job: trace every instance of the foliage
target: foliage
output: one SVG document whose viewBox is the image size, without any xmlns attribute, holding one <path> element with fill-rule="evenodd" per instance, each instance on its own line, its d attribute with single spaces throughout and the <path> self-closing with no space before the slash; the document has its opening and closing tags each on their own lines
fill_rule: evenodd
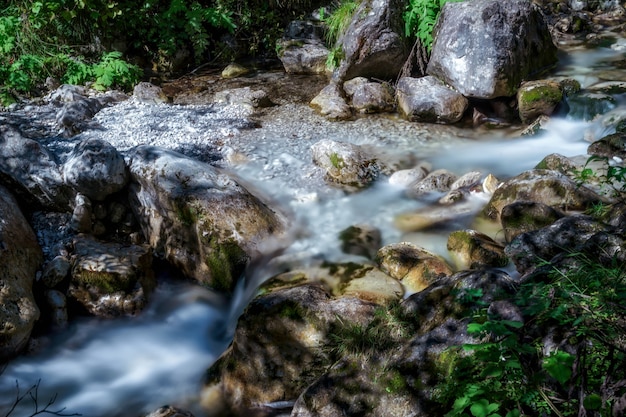
<svg viewBox="0 0 626 417">
<path fill-rule="evenodd" d="M 443 6 L 450 1 L 463 1 L 461 0 L 409 0 L 406 10 L 403 16 L 405 23 L 405 36 L 418 38 L 429 53 L 431 51 L 433 40 L 433 30 Z"/>
<path fill-rule="evenodd" d="M 594 182 L 598 183 L 603 191 L 608 191 L 613 196 L 621 199 L 626 191 L 626 167 L 613 164 L 608 157 L 596 156 L 592 156 L 587 159 L 583 169 L 574 171 L 574 176 L 578 186 Z M 603 173 L 599 172 L 588 166 L 595 161 L 600 161 L 607 170 Z"/>
<path fill-rule="evenodd" d="M 490 317 L 485 308 L 473 317 L 467 328 L 468 333 L 477 338 L 479 342 L 456 348 L 455 365 L 442 372 L 454 372 L 453 378 L 446 380 L 437 387 L 435 399 L 449 409 L 446 416 L 488 416 L 553 415 L 563 416 L 572 415 L 601 416 L 610 415 L 611 403 L 621 395 L 619 386 L 624 386 L 623 375 L 615 374 L 616 370 L 626 368 L 626 272 L 620 263 L 615 262 L 608 266 L 593 262 L 582 254 L 572 254 L 557 266 L 550 266 L 547 273 L 538 274 L 530 281 L 521 286 L 514 299 L 524 315 L 524 323 Z M 453 375 L 441 375 L 446 379 Z"/>
<path fill-rule="evenodd" d="M 320 9 L 321 20 L 326 24 L 326 41 L 328 45 L 333 45 L 329 52 L 326 62 L 326 67 L 331 70 L 334 70 L 345 56 L 345 54 L 341 45 L 336 45 L 338 39 L 344 34 L 348 27 L 356 10 L 360 3 L 358 0 L 343 0 L 334 10 L 334 11 L 326 17 L 323 12 L 324 9 Z"/>
</svg>

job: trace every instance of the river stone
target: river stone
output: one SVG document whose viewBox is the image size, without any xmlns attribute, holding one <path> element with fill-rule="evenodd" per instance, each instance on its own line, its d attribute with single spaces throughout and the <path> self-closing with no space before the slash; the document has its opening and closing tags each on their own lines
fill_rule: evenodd
<svg viewBox="0 0 626 417">
<path fill-rule="evenodd" d="M 468 2 L 449 2 L 444 5 L 433 34 L 432 54 L 426 72 L 438 78 L 454 88 L 466 97 L 489 99 L 502 96 L 514 96 L 521 82 L 557 64 L 557 51 L 547 26 L 538 7 L 528 0 L 514 0 L 504 3 L 498 0 L 479 0 Z"/>
<path fill-rule="evenodd" d="M 377 252 L 377 260 L 381 269 L 392 277 L 400 281 L 408 291 L 412 293 L 420 291 L 429 286 L 436 281 L 445 276 L 449 276 L 453 274 L 452 270 L 445 260 L 425 249 L 408 242 L 402 242 L 384 246 Z"/>
<path fill-rule="evenodd" d="M 42 274 L 41 281 L 47 288 L 53 288 L 60 284 L 64 280 L 69 276 L 71 265 L 68 259 L 64 256 L 58 255 L 48 262 L 45 266 Z"/>
<path fill-rule="evenodd" d="M 251 302 L 239 319 L 233 342 L 228 349 L 209 370 L 202 396 L 205 400 L 203 404 L 209 417 L 227 415 L 226 410 L 218 408 L 222 404 L 236 415 L 252 415 L 249 409 L 257 405 L 262 405 L 284 400 L 291 401 L 296 399 L 304 389 L 325 372 L 332 363 L 324 346 L 329 344 L 328 333 L 331 326 L 348 325 L 366 325 L 373 317 L 375 304 L 348 297 L 333 299 L 327 291 L 320 286 L 308 284 L 291 288 L 281 289 L 258 297 Z"/>
<path fill-rule="evenodd" d="M 525 172 L 503 183 L 494 193 L 483 211 L 484 215 L 490 219 L 499 221 L 501 212 L 503 207 L 516 201 L 532 201 L 542 203 L 561 210 L 584 210 L 602 201 L 600 196 L 585 186 L 580 186 L 570 178 L 561 173 L 550 170 L 534 169 Z"/>
<path fill-rule="evenodd" d="M 45 293 L 46 302 L 50 310 L 49 319 L 53 328 L 61 329 L 67 327 L 68 321 L 67 301 L 65 294 L 57 290 L 47 290 Z"/>
<path fill-rule="evenodd" d="M 222 70 L 221 74 L 222 78 L 228 79 L 240 77 L 249 73 L 250 73 L 250 69 L 247 68 L 239 64 L 235 63 L 231 63 Z"/>
<path fill-rule="evenodd" d="M 431 76 L 427 76 L 420 78 L 403 77 L 399 80 L 396 89 L 396 96 L 400 113 L 408 120 L 416 122 L 423 122 L 448 124 L 458 122 L 462 117 L 468 106 L 468 100 L 462 95 L 451 88 L 446 86 L 436 78 Z"/>
<path fill-rule="evenodd" d="M 123 156 L 108 142 L 98 139 L 87 139 L 78 143 L 74 148 L 63 166 L 63 174 L 65 182 L 90 199 L 96 201 L 102 201 L 108 196 L 123 189 L 128 182 L 129 176 Z"/>
<path fill-rule="evenodd" d="M 148 82 L 140 82 L 134 87 L 133 92 L 133 99 L 141 103 L 148 104 L 155 104 L 168 103 L 169 99 L 160 87 Z"/>
<path fill-rule="evenodd" d="M 542 115 L 551 116 L 557 106 L 563 100 L 563 93 L 560 85 L 557 81 L 549 80 L 537 80 L 523 83 L 517 93 L 518 108 L 521 121 L 527 124 L 533 121 L 538 117 Z"/>
<path fill-rule="evenodd" d="M 339 85 L 335 83 L 331 83 L 324 88 L 310 101 L 310 106 L 319 111 L 320 114 L 331 120 L 347 120 L 352 118 L 352 111 L 346 100 L 344 93 Z"/>
<path fill-rule="evenodd" d="M 350 280 L 344 288 L 342 292 L 344 296 L 349 296 L 381 305 L 392 303 L 390 302 L 401 300 L 404 293 L 402 285 L 395 279 L 389 276 L 375 267 L 365 272 L 362 277 Z"/>
<path fill-rule="evenodd" d="M 19 131 L 8 125 L 2 125 L 0 129 L 0 183 L 9 187 L 22 202 L 34 209 L 38 207 L 53 211 L 68 211 L 72 202 L 74 201 L 75 191 L 64 182 L 61 171 L 54 155 L 36 141 L 22 137 Z"/>
<path fill-rule="evenodd" d="M 399 215 L 394 219 L 394 223 L 397 228 L 405 232 L 418 231 L 444 224 L 444 225 L 459 219 L 471 217 L 482 208 L 470 200 L 462 200 L 452 204 L 428 206 L 409 213 L 403 213 Z"/>
<path fill-rule="evenodd" d="M 622 160 L 626 159 L 626 133 L 614 133 L 603 138 L 591 144 L 588 148 L 587 153 L 591 155 L 606 157 L 610 159 L 616 157 Z"/>
<path fill-rule="evenodd" d="M 546 227 L 518 235 L 506 246 L 505 253 L 515 265 L 518 272 L 522 274 L 527 274 L 542 264 L 553 259 L 556 255 L 575 253 L 584 244 L 596 234 L 602 232 L 611 232 L 613 227 L 586 215 L 573 215 L 560 219 Z"/>
<path fill-rule="evenodd" d="M 372 259 L 375 257 L 378 250 L 381 246 L 382 238 L 381 231 L 377 228 L 364 224 L 350 226 L 339 233 L 339 239 L 341 242 L 341 248 L 344 253 L 357 255 Z"/>
<path fill-rule="evenodd" d="M 74 238 L 73 245 L 71 280 L 68 296 L 80 304 L 92 315 L 103 317 L 114 317 L 137 314 L 144 308 L 156 285 L 156 281 L 152 267 L 152 251 L 148 246 L 129 245 L 99 241 L 87 235 L 79 235 Z"/>
<path fill-rule="evenodd" d="M 266 239 L 283 234 L 286 222 L 283 216 L 270 208 L 236 181 L 232 176 L 219 169 L 172 151 L 152 146 L 142 145 L 131 150 L 128 155 L 129 164 L 132 181 L 129 188 L 131 205 L 146 239 L 157 255 L 163 257 L 178 268 L 186 275 L 200 282 L 222 291 L 232 291 L 250 257 L 255 254 Z"/>
<path fill-rule="evenodd" d="M 311 148 L 313 162 L 326 171 L 325 180 L 332 184 L 337 184 L 357 189 L 367 187 L 378 178 L 381 169 L 376 158 L 367 154 L 360 146 L 349 143 L 338 142 L 326 139 L 315 143 Z"/>
<path fill-rule="evenodd" d="M 166 405 L 146 415 L 146 417 L 194 417 L 194 415 L 190 412 L 179 408 L 174 406 Z"/>
<path fill-rule="evenodd" d="M 0 362 L 4 362 L 17 354 L 26 346 L 36 321 L 40 317 L 40 312 L 33 295 L 32 287 L 35 276 L 43 261 L 43 255 L 34 233 L 20 209 L 15 199 L 4 186 L 0 186 Z"/>
<path fill-rule="evenodd" d="M 72 230 L 78 233 L 86 233 L 88 234 L 92 232 L 92 205 L 90 199 L 81 194 L 77 194 L 75 200 L 74 207 L 69 225 Z"/>
<path fill-rule="evenodd" d="M 504 246 L 494 240 L 485 234 L 469 229 L 452 232 L 448 237 L 447 248 L 455 265 L 457 270 L 474 269 L 486 267 L 503 267 L 508 264 L 508 260 L 504 253 Z"/>
<path fill-rule="evenodd" d="M 405 41 L 404 30 L 403 11 L 406 3 L 402 0 L 365 0 L 360 2 L 354 13 L 351 21 L 344 33 L 337 41 L 336 47 L 341 48 L 344 57 L 334 71 L 332 76 L 333 82 L 339 83 L 359 76 L 384 80 L 395 80 L 406 60 L 409 52 Z"/>
<path fill-rule="evenodd" d="M 511 242 L 517 235 L 542 228 L 548 226 L 564 216 L 564 214 L 558 210 L 545 204 L 529 201 L 517 201 L 503 207 L 500 217 L 506 243 Z"/>
<path fill-rule="evenodd" d="M 128 98 L 124 93 L 117 91 L 110 91 L 95 97 L 87 97 L 79 98 L 75 101 L 65 103 L 55 116 L 55 122 L 61 134 L 68 137 L 74 136 L 94 125 L 92 118 L 103 108 L 108 105 L 122 101 Z"/>
<path fill-rule="evenodd" d="M 373 113 L 392 112 L 395 108 L 395 99 L 393 89 L 388 83 L 370 82 L 366 77 L 357 77 L 344 83 L 343 88 L 351 102 L 352 107 L 359 113 Z"/>
<path fill-rule="evenodd" d="M 412 184 L 420 181 L 428 175 L 429 171 L 428 166 L 421 164 L 415 168 L 399 170 L 395 172 L 390 176 L 388 180 L 390 184 L 395 185 L 406 188 Z"/>
<path fill-rule="evenodd" d="M 270 107 L 274 105 L 264 90 L 253 90 L 249 87 L 240 87 L 242 88 L 237 88 L 219 91 L 214 96 L 213 101 L 217 103 L 235 105 L 251 106 L 253 109 L 260 108 Z"/>
<path fill-rule="evenodd" d="M 323 74 L 326 72 L 326 62 L 329 52 L 321 41 L 311 40 L 304 40 L 282 39 L 277 42 L 277 47 L 279 51 L 278 56 L 281 61 L 286 73 L 291 74 L 304 74 L 308 75 Z"/>
<path fill-rule="evenodd" d="M 407 196 L 414 198 L 420 198 L 425 196 L 426 194 L 438 192 L 446 192 L 450 190 L 452 185 L 458 178 L 456 175 L 449 171 L 444 169 L 439 169 L 429 173 L 426 177 L 416 182 L 409 185 L 407 189 Z"/>
<path fill-rule="evenodd" d="M 573 95 L 568 98 L 568 102 L 570 109 L 568 115 L 571 119 L 589 121 L 594 119 L 595 117 L 609 112 L 617 107 L 617 102 L 615 98 L 608 94 L 592 92 L 583 92 Z"/>
</svg>

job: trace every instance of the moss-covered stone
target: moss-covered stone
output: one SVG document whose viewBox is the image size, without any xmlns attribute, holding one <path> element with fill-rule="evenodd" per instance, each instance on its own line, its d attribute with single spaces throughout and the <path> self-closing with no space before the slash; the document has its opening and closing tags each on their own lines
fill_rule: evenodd
<svg viewBox="0 0 626 417">
<path fill-rule="evenodd" d="M 528 124 L 541 115 L 550 116 L 563 98 L 563 93 L 559 83 L 551 80 L 541 80 L 537 81 L 533 81 L 522 84 L 517 95 L 519 113 L 521 121 Z"/>
</svg>

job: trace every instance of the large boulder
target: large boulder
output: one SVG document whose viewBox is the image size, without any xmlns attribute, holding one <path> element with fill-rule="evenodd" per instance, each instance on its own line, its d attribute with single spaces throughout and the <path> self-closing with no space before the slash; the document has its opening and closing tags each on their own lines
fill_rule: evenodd
<svg viewBox="0 0 626 417">
<path fill-rule="evenodd" d="M 434 77 L 430 76 L 419 78 L 404 77 L 399 80 L 397 87 L 396 94 L 400 113 L 407 119 L 411 121 L 440 123 L 445 124 L 459 122 L 468 106 L 468 100 L 462 95 L 451 88 L 444 85 L 441 81 Z"/>
<path fill-rule="evenodd" d="M 77 144 L 63 166 L 63 175 L 66 182 L 79 192 L 85 195 L 92 200 L 101 201 L 111 194 L 119 191 L 127 184 L 129 176 L 123 156 L 108 142 L 98 139 L 87 139 Z"/>
<path fill-rule="evenodd" d="M 365 0 L 360 3 L 353 15 L 352 21 L 337 42 L 337 46 L 341 48 L 344 57 L 333 73 L 332 79 L 339 83 L 360 76 L 394 81 L 406 60 L 409 51 L 404 41 L 404 24 L 402 15 L 405 5 L 403 0 Z"/>
<path fill-rule="evenodd" d="M 478 0 L 469 2 L 450 2 L 445 5 L 436 26 L 431 58 L 427 68 L 427 73 L 440 79 L 453 87 L 466 97 L 489 99 L 502 96 L 514 96 L 521 82 L 557 63 L 557 50 L 540 10 L 530 0 L 515 0 L 504 2 L 497 0 Z"/>
<path fill-rule="evenodd" d="M 39 207 L 53 211 L 68 211 L 73 202 L 76 194 L 72 187 L 65 184 L 61 171 L 54 155 L 36 141 L 23 137 L 19 131 L 8 125 L 0 126 L 0 184 L 4 184 L 12 190 L 19 199 L 31 207 Z"/>
<path fill-rule="evenodd" d="M 35 275 L 43 260 L 43 254 L 37 242 L 36 236 L 21 212 L 14 197 L 4 187 L 0 186 L 0 362 L 3 362 L 23 349 L 28 341 L 34 325 L 40 314 L 39 309 L 35 302 L 32 290 Z"/>
<path fill-rule="evenodd" d="M 251 256 L 255 254 L 261 243 L 272 235 L 282 233 L 285 229 L 285 219 L 238 183 L 233 177 L 219 169 L 172 151 L 143 144 L 129 151 L 128 158 L 131 180 L 129 191 L 132 207 L 147 241 L 159 256 L 163 257 L 176 266 L 186 275 L 219 290 L 231 291 Z"/>
<path fill-rule="evenodd" d="M 362 147 L 349 143 L 338 142 L 326 139 L 315 143 L 311 148 L 313 162 L 326 171 L 325 177 L 326 181 L 332 184 L 359 189 L 368 186 L 377 179 L 380 173 L 381 169 L 380 165 L 376 158 L 364 151 Z"/>
</svg>

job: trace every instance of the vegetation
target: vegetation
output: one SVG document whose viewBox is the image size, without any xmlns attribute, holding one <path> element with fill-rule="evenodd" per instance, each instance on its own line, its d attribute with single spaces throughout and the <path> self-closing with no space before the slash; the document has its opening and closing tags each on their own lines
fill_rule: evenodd
<svg viewBox="0 0 626 417">
<path fill-rule="evenodd" d="M 461 0 L 409 0 L 404 16 L 405 26 L 405 35 L 408 37 L 416 37 L 420 41 L 422 46 L 430 53 L 433 41 L 433 30 L 443 6 L 450 1 L 463 1 Z"/>
<path fill-rule="evenodd" d="M 625 386 L 622 374 L 616 371 L 626 367 L 626 272 L 619 261 L 604 266 L 580 253 L 567 256 L 559 265 L 550 266 L 546 272 L 538 274 L 520 288 L 513 300 L 523 313 L 524 321 L 509 321 L 491 317 L 484 307 L 474 317 L 466 330 L 480 342 L 457 347 L 455 363 L 444 372 L 454 375 L 442 375 L 444 382 L 437 387 L 435 399 L 447 410 L 446 417 L 465 416 L 485 417 L 533 415 L 582 416 L 610 416 L 613 403 L 623 394 Z"/>
</svg>

